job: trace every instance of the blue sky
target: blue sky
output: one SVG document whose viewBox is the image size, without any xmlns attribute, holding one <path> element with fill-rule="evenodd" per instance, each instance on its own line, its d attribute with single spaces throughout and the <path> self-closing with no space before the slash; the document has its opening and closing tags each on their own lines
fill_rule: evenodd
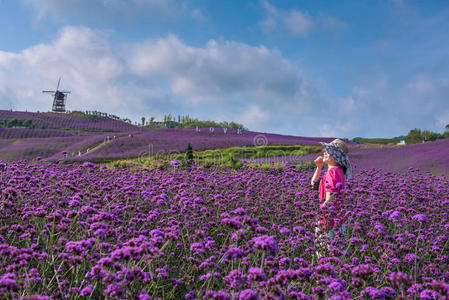
<svg viewBox="0 0 449 300">
<path fill-rule="evenodd" d="M 138 121 L 143 116 L 161 120 L 164 114 L 187 115 L 198 118 L 242 123 L 251 130 L 303 136 L 374 137 L 391 137 L 407 134 L 410 129 L 419 128 L 442 132 L 449 119 L 449 2 L 393 0 L 365 1 L 336 1 L 250 0 L 246 1 L 106 0 L 0 0 L 0 109 L 47 111 L 51 109 L 52 98 L 40 92 L 55 87 L 58 77 L 62 75 L 62 88 L 71 90 L 67 105 L 69 110 L 96 110 L 111 113 Z"/>
</svg>

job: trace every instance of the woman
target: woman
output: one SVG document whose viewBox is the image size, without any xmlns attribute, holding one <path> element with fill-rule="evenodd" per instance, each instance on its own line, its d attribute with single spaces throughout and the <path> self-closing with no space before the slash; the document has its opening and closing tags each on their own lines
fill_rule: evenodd
<svg viewBox="0 0 449 300">
<path fill-rule="evenodd" d="M 330 143 L 320 143 L 323 147 L 323 155 L 316 158 L 314 162 L 317 167 L 311 181 L 311 185 L 319 192 L 319 199 L 320 209 L 324 209 L 327 206 L 333 205 L 334 209 L 332 213 L 324 212 L 321 219 L 318 223 L 316 230 L 317 235 L 322 236 L 327 233 L 331 241 L 335 236 L 337 231 L 341 233 L 346 240 L 346 222 L 344 206 L 344 197 L 343 192 L 346 181 L 352 179 L 352 167 L 348 157 L 348 147 L 341 139 L 336 139 Z M 321 180 L 319 177 L 325 163 L 328 167 Z"/>
</svg>

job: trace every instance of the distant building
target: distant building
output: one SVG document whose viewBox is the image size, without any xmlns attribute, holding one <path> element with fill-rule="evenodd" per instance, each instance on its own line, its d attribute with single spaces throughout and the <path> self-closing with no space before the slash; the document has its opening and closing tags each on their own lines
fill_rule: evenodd
<svg viewBox="0 0 449 300">
<path fill-rule="evenodd" d="M 401 141 L 396 144 L 399 145 L 405 145 L 405 143 L 406 145 L 405 140 L 401 140 Z"/>
</svg>

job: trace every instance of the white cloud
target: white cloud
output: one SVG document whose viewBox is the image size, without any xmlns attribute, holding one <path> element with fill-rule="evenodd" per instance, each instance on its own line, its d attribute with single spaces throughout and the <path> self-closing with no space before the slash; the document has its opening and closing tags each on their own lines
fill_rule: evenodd
<svg viewBox="0 0 449 300">
<path fill-rule="evenodd" d="M 0 52 L 0 76 L 6 78 L 0 82 L 0 97 L 2 104 L 10 99 L 9 104 L 14 103 L 14 109 L 47 111 L 51 106 L 52 99 L 47 95 L 43 95 L 41 91 L 56 88 L 58 77 L 62 76 L 60 89 L 68 89 L 72 92 L 68 97 L 68 109 L 72 110 L 76 109 L 89 110 L 93 109 L 118 113 L 125 110 L 129 104 L 125 102 L 131 89 L 133 94 L 145 95 L 147 91 L 128 86 L 120 80 L 125 75 L 127 66 L 108 42 L 107 36 L 98 31 L 94 31 L 84 27 L 67 27 L 60 31 L 59 36 L 53 43 L 36 45 L 17 53 L 10 53 Z"/>
<path fill-rule="evenodd" d="M 165 15 L 175 15 L 184 9 L 173 0 L 63 0 L 19 0 L 25 5 L 32 7 L 35 11 L 39 19 L 47 17 L 51 17 L 57 20 L 62 21 L 72 17 L 84 20 L 94 20 L 124 18 L 132 18 L 139 14 L 152 15 L 161 13 Z"/>
<path fill-rule="evenodd" d="M 438 128 L 442 128 L 442 130 L 446 130 L 445 128 L 448 124 L 449 126 L 449 109 L 448 109 L 445 111 L 441 112 L 437 118 L 435 126 Z"/>
<path fill-rule="evenodd" d="M 282 21 L 284 22 L 285 26 L 293 35 L 303 37 L 307 37 L 312 28 L 314 24 L 311 17 L 307 13 L 303 13 L 296 10 L 292 10 L 284 16 Z"/>
<path fill-rule="evenodd" d="M 252 105 L 252 106 L 242 113 L 241 118 L 240 118 L 242 123 L 246 126 L 251 128 L 254 130 L 258 130 L 263 131 L 263 129 L 266 129 L 265 124 L 265 123 L 269 121 L 270 117 L 268 113 L 269 112 L 263 111 L 256 105 Z"/>
<path fill-rule="evenodd" d="M 303 37 L 307 37 L 307 36 L 314 25 L 312 18 L 305 12 L 303 12 L 293 9 L 289 11 L 280 10 L 266 0 L 262 0 L 262 5 L 266 13 L 266 17 L 261 23 L 262 30 L 267 33 L 272 31 L 276 29 L 279 24 L 283 25 L 286 30 L 291 34 L 295 36 Z"/>
<path fill-rule="evenodd" d="M 317 21 L 320 27 L 324 30 L 330 31 L 337 30 L 342 30 L 347 28 L 348 26 L 346 23 L 339 19 L 335 17 L 328 15 L 324 14 L 320 14 Z"/>
<path fill-rule="evenodd" d="M 347 27 L 346 23 L 335 17 L 320 13 L 315 19 L 308 12 L 295 9 L 285 10 L 277 8 L 267 0 L 262 0 L 261 3 L 266 15 L 264 20 L 260 21 L 261 30 L 266 33 L 277 33 L 285 30 L 287 32 L 292 36 L 304 38 L 308 37 L 312 31 L 316 30 L 327 31 L 339 30 L 344 29 Z"/>
<path fill-rule="evenodd" d="M 200 22 L 204 22 L 208 20 L 208 19 L 205 15 L 200 9 L 196 8 L 191 11 L 191 17 L 196 20 Z"/>
<path fill-rule="evenodd" d="M 326 136 L 330 135 L 376 137 L 391 137 L 406 134 L 413 128 L 420 128 L 441 133 L 449 120 L 449 105 L 446 96 L 449 92 L 449 80 L 422 75 L 418 75 L 402 84 L 393 84 L 387 76 L 376 73 L 371 79 L 367 78 L 366 83 L 358 85 L 353 88 L 350 96 L 330 102 L 324 113 L 325 117 L 320 127 L 320 134 Z"/>
<path fill-rule="evenodd" d="M 42 94 L 42 90 L 55 88 L 58 77 L 62 75 L 61 88 L 71 90 L 67 105 L 68 110 L 99 110 L 137 119 L 141 116 L 161 116 L 165 113 L 184 114 L 212 120 L 218 116 L 227 116 L 226 121 L 247 122 L 246 126 L 269 129 L 276 122 L 283 119 L 276 116 L 296 116 L 310 114 L 314 95 L 307 80 L 298 67 L 283 58 L 280 53 L 262 46 L 255 47 L 230 41 L 219 42 L 211 40 L 203 47 L 193 47 L 183 43 L 176 35 L 118 48 L 112 47 L 107 34 L 84 27 L 64 27 L 53 42 L 34 46 L 17 53 L 0 52 L 0 103 L 2 107 L 20 110 L 46 111 L 50 109 L 52 100 L 50 96 Z"/>
<path fill-rule="evenodd" d="M 41 93 L 42 89 L 55 89 L 58 77 L 62 76 L 61 88 L 71 90 L 67 104 L 68 110 L 94 110 L 103 111 L 138 120 L 142 117 L 155 116 L 159 121 L 165 113 L 189 115 L 196 118 L 239 122 L 253 130 L 299 135 L 352 137 L 356 136 L 385 137 L 401 135 L 416 127 L 441 132 L 449 120 L 449 107 L 447 101 L 449 90 L 449 80 L 428 75 L 418 75 L 401 84 L 394 84 L 386 73 L 366 74 L 364 81 L 354 86 L 350 94 L 344 97 L 323 97 L 299 67 L 283 57 L 281 53 L 263 46 L 252 46 L 231 41 L 211 41 L 200 47 L 192 47 L 173 35 L 136 44 L 113 47 L 107 34 L 84 27 L 64 27 L 52 43 L 35 45 L 19 52 L 0 52 L 0 108 L 35 111 L 46 111 L 51 108 L 52 98 Z"/>
<path fill-rule="evenodd" d="M 186 45 L 175 36 L 169 36 L 166 38 L 135 45 L 129 58 L 128 63 L 133 73 L 142 77 L 163 80 L 175 95 L 183 97 L 189 102 L 209 104 L 218 103 L 241 102 L 243 98 L 248 101 L 255 101 L 261 105 L 263 109 L 267 109 L 275 104 L 280 106 L 293 105 L 302 105 L 306 108 L 311 100 L 306 78 L 298 68 L 283 58 L 279 52 L 270 50 L 263 46 L 255 47 L 240 43 L 228 41 L 220 43 L 210 40 L 204 48 L 196 48 Z"/>
</svg>

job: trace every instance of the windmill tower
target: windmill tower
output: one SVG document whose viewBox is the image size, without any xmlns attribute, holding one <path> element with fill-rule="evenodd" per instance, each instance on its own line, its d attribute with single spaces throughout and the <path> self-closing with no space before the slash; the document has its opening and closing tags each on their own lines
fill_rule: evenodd
<svg viewBox="0 0 449 300">
<path fill-rule="evenodd" d="M 65 107 L 65 103 L 67 96 L 70 92 L 71 91 L 60 91 L 59 88 L 61 77 L 60 77 L 58 81 L 57 87 L 55 91 L 49 91 L 45 90 L 41 92 L 46 93 L 51 93 L 54 97 L 52 109 L 53 112 L 64 113 L 66 112 Z"/>
</svg>

